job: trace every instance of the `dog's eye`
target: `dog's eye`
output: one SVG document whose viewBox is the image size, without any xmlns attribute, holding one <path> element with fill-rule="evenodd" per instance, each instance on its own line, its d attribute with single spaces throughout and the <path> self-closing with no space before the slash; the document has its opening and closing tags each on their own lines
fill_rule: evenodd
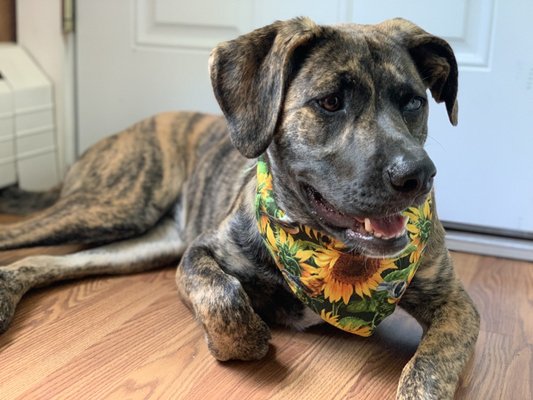
<svg viewBox="0 0 533 400">
<path fill-rule="evenodd" d="M 401 109 L 405 112 L 412 112 L 420 110 L 424 105 L 426 101 L 425 99 L 419 96 L 414 96 L 407 101 Z"/>
<path fill-rule="evenodd" d="M 342 100 L 340 96 L 336 94 L 332 94 L 318 100 L 318 103 L 320 107 L 329 112 L 334 112 L 340 110 L 342 106 Z"/>
</svg>

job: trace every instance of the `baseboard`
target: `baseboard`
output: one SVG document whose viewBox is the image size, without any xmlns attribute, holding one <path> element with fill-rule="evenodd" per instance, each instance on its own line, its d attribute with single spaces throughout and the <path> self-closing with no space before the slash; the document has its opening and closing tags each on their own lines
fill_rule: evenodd
<svg viewBox="0 0 533 400">
<path fill-rule="evenodd" d="M 529 261 L 533 261 L 533 240 L 527 240 L 510 238 L 481 234 L 456 231 L 448 229 L 446 237 L 447 246 L 451 250 L 480 254 L 485 255 Z"/>
</svg>

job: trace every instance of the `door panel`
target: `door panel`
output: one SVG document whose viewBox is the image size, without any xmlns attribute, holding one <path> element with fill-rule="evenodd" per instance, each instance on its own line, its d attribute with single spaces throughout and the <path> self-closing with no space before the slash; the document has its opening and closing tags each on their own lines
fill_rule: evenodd
<svg viewBox="0 0 533 400">
<path fill-rule="evenodd" d="M 434 34 L 445 38 L 452 46 L 461 67 L 488 67 L 489 55 L 492 33 L 494 10 L 494 0 L 452 0 L 444 2 L 432 2 L 430 8 L 426 0 L 413 0 L 400 2 L 393 0 L 380 0 L 370 3 L 368 1 L 356 0 L 352 12 L 352 20 L 361 23 L 375 23 L 383 20 L 400 16 L 414 22 Z"/>
<path fill-rule="evenodd" d="M 207 72 L 208 51 L 212 44 L 230 37 L 226 28 L 211 32 L 211 36 L 193 36 L 188 46 L 183 45 L 185 38 L 191 38 L 191 31 L 201 29 L 181 24 L 171 15 L 161 20 L 156 19 L 168 8 L 168 2 L 141 0 L 136 1 L 124 0 L 93 0 L 77 2 L 77 58 L 78 141 L 79 154 L 101 138 L 118 131 L 143 118 L 162 111 L 185 109 L 218 112 L 218 107 L 212 95 Z M 205 5 L 212 2 L 199 0 L 194 4 Z"/>
<path fill-rule="evenodd" d="M 135 5 L 136 24 L 135 29 L 135 47 L 142 49 L 146 47 L 154 47 L 163 50 L 172 48 L 176 50 L 196 50 L 209 52 L 219 42 L 232 39 L 243 32 L 248 30 L 251 17 L 252 3 L 246 0 L 228 0 L 220 2 L 201 0 L 185 7 L 176 7 L 176 0 L 138 0 Z"/>
</svg>

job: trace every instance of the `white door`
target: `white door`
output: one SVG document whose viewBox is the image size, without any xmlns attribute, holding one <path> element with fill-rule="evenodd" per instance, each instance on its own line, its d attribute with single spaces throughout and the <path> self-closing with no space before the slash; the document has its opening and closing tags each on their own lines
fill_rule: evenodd
<svg viewBox="0 0 533 400">
<path fill-rule="evenodd" d="M 194 2 L 173 0 L 86 0 L 77 2 L 78 99 L 78 150 L 82 151 L 103 136 L 119 130 L 142 118 L 161 111 L 182 109 L 219 112 L 210 87 L 207 70 L 208 51 L 217 43 L 278 19 L 306 14 L 320 23 L 350 22 L 371 23 L 399 15 L 412 20 L 431 32 L 445 37 L 456 51 L 460 67 L 459 125 L 456 129 L 449 125 L 443 106 L 431 105 L 429 150 L 438 167 L 437 186 L 439 211 L 442 219 L 456 223 L 514 231 L 525 235 L 533 233 L 533 26 L 533 2 L 526 0 L 501 1 L 493 0 L 452 0 L 444 2 L 381 0 L 339 0 L 333 1 L 311 0 L 198 0 Z"/>
<path fill-rule="evenodd" d="M 159 112 L 171 110 L 190 110 L 220 113 L 210 85 L 207 63 L 210 51 L 217 43 L 234 38 L 255 28 L 269 23 L 276 19 L 283 19 L 305 14 L 322 23 L 333 23 L 346 19 L 346 1 L 330 2 L 319 0 L 264 1 L 254 0 L 197 0 L 193 2 L 181 0 L 78 0 L 76 6 L 77 81 L 78 123 L 78 151 L 81 152 L 104 136 L 122 129 L 138 120 Z"/>
</svg>

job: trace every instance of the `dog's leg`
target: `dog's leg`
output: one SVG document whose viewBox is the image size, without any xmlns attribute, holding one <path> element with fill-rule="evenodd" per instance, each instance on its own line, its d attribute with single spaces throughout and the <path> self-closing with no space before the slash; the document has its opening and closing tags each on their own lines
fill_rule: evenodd
<svg viewBox="0 0 533 400">
<path fill-rule="evenodd" d="M 153 225 L 159 216 L 152 210 L 138 210 L 136 206 L 125 204 L 119 201 L 114 203 L 98 197 L 89 195 L 85 194 L 74 194 L 60 199 L 51 207 L 41 211 L 29 219 L 14 223 L 0 226 L 0 250 L 14 249 L 23 247 L 51 245 L 74 243 L 85 244 L 100 244 L 127 238 L 141 234 Z"/>
<path fill-rule="evenodd" d="M 405 309 L 417 319 L 425 329 L 424 335 L 414 356 L 405 367 L 402 373 L 397 395 L 397 399 L 419 399 L 436 400 L 453 399 L 459 377 L 473 350 L 479 331 L 479 315 L 472 301 L 454 274 L 451 258 L 447 252 L 432 260 L 430 265 L 424 266 L 415 276 L 400 304 Z"/>
<path fill-rule="evenodd" d="M 47 208 L 53 205 L 59 198 L 61 191 L 61 183 L 47 191 L 37 192 L 23 190 L 15 186 L 11 186 L 0 190 L 0 214 L 21 215 L 27 215 Z"/>
<path fill-rule="evenodd" d="M 265 323 L 254 311 L 249 298 L 238 279 L 224 272 L 221 266 L 222 261 L 216 255 L 220 248 L 215 234 L 206 233 L 197 238 L 185 253 L 178 268 L 176 278 L 180 294 L 187 305 L 191 307 L 196 317 L 204 329 L 209 350 L 216 359 L 223 361 L 231 359 L 249 360 L 262 359 L 268 351 L 268 342 L 271 336 L 269 329 Z M 238 258 L 232 262 L 239 262 Z"/>
<path fill-rule="evenodd" d="M 70 279 L 75 279 L 93 275 L 108 274 L 125 274 L 147 270 L 177 262 L 184 250 L 185 246 L 175 221 L 170 218 L 165 218 L 145 234 L 139 237 L 84 251 L 64 256 L 38 256 L 26 258 L 4 267 L 0 267 L 0 333 L 6 330 L 12 318 L 17 304 L 23 295 L 32 288 L 47 285 L 54 282 Z"/>
</svg>

